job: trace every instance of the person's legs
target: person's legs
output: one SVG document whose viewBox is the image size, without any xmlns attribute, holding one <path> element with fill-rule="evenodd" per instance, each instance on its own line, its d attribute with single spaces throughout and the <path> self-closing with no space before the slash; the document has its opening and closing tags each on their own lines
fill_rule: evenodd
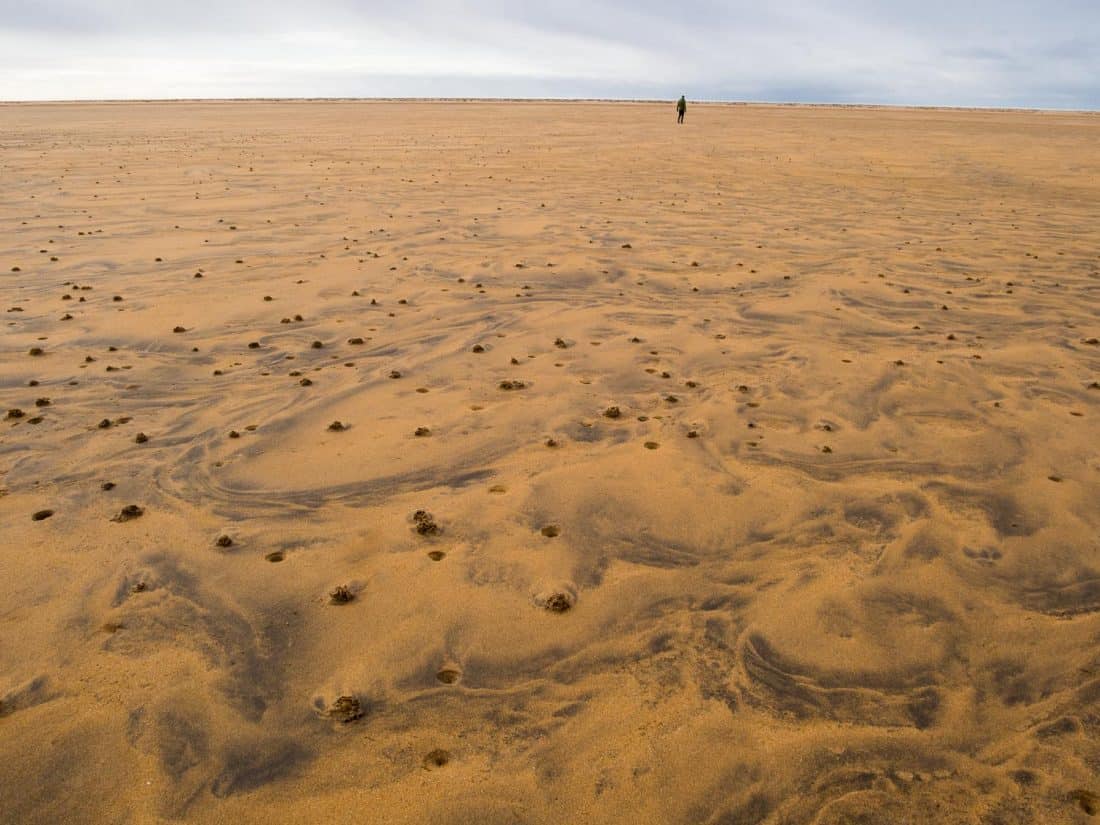
<svg viewBox="0 0 1100 825">
<path fill-rule="evenodd" d="M 683 112 L 679 112 L 677 122 L 679 123 L 683 123 L 684 121 L 684 114 Z"/>
</svg>

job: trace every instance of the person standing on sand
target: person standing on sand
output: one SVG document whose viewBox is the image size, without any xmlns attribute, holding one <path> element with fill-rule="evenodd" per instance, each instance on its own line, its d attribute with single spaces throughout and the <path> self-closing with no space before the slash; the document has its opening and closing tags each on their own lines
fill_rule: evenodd
<svg viewBox="0 0 1100 825">
<path fill-rule="evenodd" d="M 681 125 L 684 121 L 687 106 L 685 97 L 682 95 L 676 105 L 677 112 L 678 114 L 677 123 Z"/>
</svg>

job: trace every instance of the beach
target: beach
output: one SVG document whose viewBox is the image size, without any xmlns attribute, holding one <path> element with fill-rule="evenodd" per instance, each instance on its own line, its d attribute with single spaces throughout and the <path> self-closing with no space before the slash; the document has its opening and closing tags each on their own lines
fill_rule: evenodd
<svg viewBox="0 0 1100 825">
<path fill-rule="evenodd" d="M 1100 118 L 1090 113 L 691 104 L 680 127 L 673 103 L 251 101 L 0 105 L 0 310 L 6 323 L 0 364 L 0 819 L 6 822 L 615 823 L 1082 823 L 1100 811 Z"/>
</svg>

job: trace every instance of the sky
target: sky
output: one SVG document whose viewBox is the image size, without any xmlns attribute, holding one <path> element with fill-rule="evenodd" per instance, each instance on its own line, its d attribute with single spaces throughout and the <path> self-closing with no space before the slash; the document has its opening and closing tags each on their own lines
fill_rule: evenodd
<svg viewBox="0 0 1100 825">
<path fill-rule="evenodd" d="M 280 97 L 491 97 L 620 98 L 713 100 L 1100 109 L 1100 0 L 634 0 L 388 0 L 0 0 L 0 100 Z"/>
</svg>

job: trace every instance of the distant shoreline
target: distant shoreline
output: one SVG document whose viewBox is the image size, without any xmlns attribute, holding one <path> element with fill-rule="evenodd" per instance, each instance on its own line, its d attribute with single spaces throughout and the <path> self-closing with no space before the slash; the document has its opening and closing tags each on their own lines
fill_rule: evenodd
<svg viewBox="0 0 1100 825">
<path fill-rule="evenodd" d="M 320 103 L 375 104 L 387 103 L 416 104 L 522 104 L 531 105 L 550 104 L 611 105 L 669 105 L 673 99 L 577 98 L 487 98 L 465 97 L 450 98 L 408 97 L 244 97 L 240 98 L 165 98 L 0 100 L 0 106 L 69 106 L 92 105 L 279 103 L 286 104 Z M 1070 114 L 1099 115 L 1100 110 L 1067 108 L 925 105 L 882 103 L 798 102 L 711 100 L 688 100 L 692 105 L 764 108 L 799 108 L 893 110 L 1007 113 Z"/>
</svg>

